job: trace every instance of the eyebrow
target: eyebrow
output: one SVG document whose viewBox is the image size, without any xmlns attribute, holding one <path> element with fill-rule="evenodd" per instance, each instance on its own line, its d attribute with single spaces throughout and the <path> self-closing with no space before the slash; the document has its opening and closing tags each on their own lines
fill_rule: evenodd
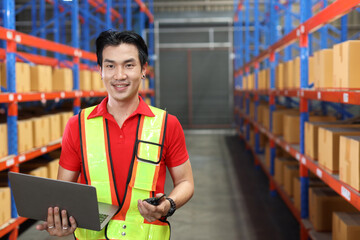
<svg viewBox="0 0 360 240">
<path fill-rule="evenodd" d="M 131 58 L 124 60 L 123 63 L 136 62 L 136 59 L 132 58 Z M 114 63 L 117 61 L 109 59 L 104 59 L 104 62 Z"/>
</svg>

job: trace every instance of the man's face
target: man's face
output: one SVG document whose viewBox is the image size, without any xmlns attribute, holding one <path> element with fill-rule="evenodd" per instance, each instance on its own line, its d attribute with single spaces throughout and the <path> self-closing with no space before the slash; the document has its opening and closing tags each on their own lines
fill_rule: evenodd
<svg viewBox="0 0 360 240">
<path fill-rule="evenodd" d="M 103 50 L 102 56 L 103 54 L 102 71 L 102 77 L 109 96 L 109 101 L 128 102 L 138 97 L 138 91 L 141 77 L 145 74 L 145 68 L 142 68 L 139 58 L 138 53 L 136 46 L 129 44 L 121 44 L 116 46 L 106 46 Z"/>
</svg>

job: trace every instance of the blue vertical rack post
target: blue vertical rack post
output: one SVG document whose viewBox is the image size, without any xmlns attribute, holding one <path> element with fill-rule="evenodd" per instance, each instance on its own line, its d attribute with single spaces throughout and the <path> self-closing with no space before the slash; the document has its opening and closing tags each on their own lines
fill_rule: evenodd
<svg viewBox="0 0 360 240">
<path fill-rule="evenodd" d="M 259 51 L 260 35 L 259 37 L 260 32 L 259 5 L 259 0 L 254 0 L 254 4 L 253 8 L 254 18 L 253 23 L 254 21 L 254 33 L 253 37 L 254 47 L 254 56 L 258 56 L 259 55 Z M 255 90 L 257 90 L 258 90 L 259 86 L 259 62 L 254 63 L 254 72 Z M 256 153 L 260 153 L 260 134 L 258 130 L 259 129 L 256 129 L 255 136 L 255 151 Z M 254 95 L 255 101 L 255 121 L 257 122 L 259 117 L 257 113 L 257 111 L 259 104 L 260 100 L 259 99 L 259 94 L 255 91 L 255 97 Z"/>
<path fill-rule="evenodd" d="M 245 27 L 245 46 L 244 50 L 245 56 L 245 61 L 246 63 L 250 61 L 251 57 L 250 50 L 250 7 L 249 0 L 245 0 Z M 250 101 L 251 95 L 247 93 L 246 100 L 246 113 L 249 117 L 250 113 Z M 250 123 L 248 122 L 246 126 L 246 141 L 250 141 Z M 250 72 L 249 66 L 248 68 L 247 66 L 244 72 L 245 77 L 248 79 Z M 258 109 L 254 109 L 254 114 L 256 114 Z"/>
<path fill-rule="evenodd" d="M 309 48 L 309 35 L 306 29 L 301 24 L 300 29 L 300 64 L 300 88 L 304 89 L 308 88 L 308 70 Z M 308 202 L 308 189 L 309 185 L 308 170 L 304 164 L 300 163 L 300 175 L 301 207 L 301 218 L 308 218 L 309 213 Z M 300 95 L 300 153 L 304 155 L 304 145 L 305 141 L 304 134 L 304 130 L 305 122 L 309 120 L 308 104 L 308 100 Z M 302 23 L 306 21 L 309 17 L 309 11 L 311 14 L 311 6 L 308 0 L 300 0 L 300 22 Z"/>
<path fill-rule="evenodd" d="M 71 17 L 72 21 L 71 31 L 72 39 L 72 46 L 77 49 L 81 48 L 80 47 L 79 40 L 79 8 L 78 1 L 72 1 Z M 79 90 L 79 68 L 80 60 L 79 56 L 75 56 L 74 58 L 73 71 L 73 82 L 74 82 L 73 86 L 73 90 Z M 80 96 L 79 96 L 74 99 L 74 108 L 73 110 L 74 114 L 78 114 L 80 110 L 81 102 Z"/>
<path fill-rule="evenodd" d="M 149 21 L 149 47 L 149 53 L 150 57 L 149 64 L 154 70 L 155 64 L 155 54 L 154 31 L 154 23 L 153 21 Z M 155 81 L 153 72 L 150 76 L 149 81 L 149 88 L 151 89 L 155 89 Z M 153 0 L 148 0 L 149 10 L 153 13 L 154 11 Z M 152 95 L 150 99 L 151 99 L 151 105 L 155 106 L 155 97 Z"/>
<path fill-rule="evenodd" d="M 8 103 L 7 116 L 8 138 L 8 155 L 18 155 L 18 134 L 17 127 L 18 111 L 18 107 L 16 102 Z M 6 41 L 6 67 L 7 87 L 7 91 L 11 93 L 16 93 L 16 70 L 15 66 L 16 62 L 16 44 L 12 41 Z M 13 0 L 4 0 L 3 3 L 4 14 L 3 17 L 4 27 L 10 30 L 15 30 L 15 4 Z M 18 216 L 13 196 L 11 196 L 11 218 L 17 218 Z M 9 31 L 9 37 L 13 38 L 14 37 L 11 31 Z M 18 165 L 11 170 L 18 171 Z"/>
<path fill-rule="evenodd" d="M 126 0 L 126 30 L 132 30 L 132 7 L 131 2 L 133 1 L 129 0 Z"/>
</svg>

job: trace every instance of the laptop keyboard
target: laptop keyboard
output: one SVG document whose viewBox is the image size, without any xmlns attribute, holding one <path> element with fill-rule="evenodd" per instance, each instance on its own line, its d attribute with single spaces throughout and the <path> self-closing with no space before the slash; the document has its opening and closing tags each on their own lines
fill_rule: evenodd
<svg viewBox="0 0 360 240">
<path fill-rule="evenodd" d="M 107 214 L 101 214 L 100 212 L 99 217 L 100 223 L 101 225 L 108 216 Z"/>
</svg>

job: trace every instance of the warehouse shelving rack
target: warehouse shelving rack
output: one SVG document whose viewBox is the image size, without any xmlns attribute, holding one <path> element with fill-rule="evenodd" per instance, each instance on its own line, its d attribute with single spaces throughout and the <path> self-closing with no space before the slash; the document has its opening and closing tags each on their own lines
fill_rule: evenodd
<svg viewBox="0 0 360 240">
<path fill-rule="evenodd" d="M 250 49 L 249 42 L 243 42 L 243 36 L 247 33 L 239 33 L 239 36 L 235 36 L 235 40 L 240 42 L 234 46 L 235 56 L 235 69 L 234 74 L 235 84 L 234 88 L 235 106 L 235 121 L 239 134 L 245 141 L 249 141 L 250 124 L 254 126 L 255 134 L 255 150 L 248 146 L 253 152 L 255 159 L 255 164 L 261 166 L 270 179 L 270 190 L 278 192 L 301 225 L 301 239 L 315 238 L 315 234 L 308 220 L 308 169 L 315 174 L 339 194 L 354 206 L 360 210 L 360 194 L 349 186 L 340 181 L 336 175 L 330 174 L 321 167 L 312 159 L 304 155 L 304 125 L 309 117 L 309 100 L 315 100 L 332 103 L 360 105 L 360 91 L 355 90 L 331 89 L 310 89 L 308 82 L 308 58 L 312 51 L 313 41 L 321 49 L 326 48 L 328 43 L 329 39 L 335 43 L 347 40 L 347 14 L 358 6 L 360 0 L 338 0 L 328 5 L 327 1 L 321 0 L 310 5 L 313 1 L 302 0 L 298 1 L 287 1 L 282 4 L 272 0 L 269 3 L 269 11 L 268 15 L 271 19 L 269 25 L 270 33 L 276 33 L 277 15 L 273 13 L 279 9 L 285 9 L 284 36 L 277 38 L 277 34 L 270 40 L 270 44 L 262 51 L 249 60 L 245 49 Z M 301 212 L 295 208 L 290 199 L 276 183 L 273 178 L 274 174 L 275 145 L 280 146 L 300 162 L 301 196 Z M 279 95 L 288 99 L 295 98 L 299 99 L 300 117 L 300 145 L 290 145 L 281 138 L 272 134 L 272 113 L 275 109 L 275 101 Z M 292 57 L 291 47 L 299 49 L 301 77 L 299 89 L 275 90 L 275 68 L 277 64 L 279 50 L 284 50 L 283 60 L 288 62 Z M 260 95 L 269 97 L 270 113 L 270 130 L 266 129 L 257 122 L 257 108 Z M 266 90 L 258 90 L 258 68 L 264 61 L 270 61 L 270 88 Z M 270 158 L 270 170 L 265 166 L 260 156 L 258 136 L 260 132 L 264 134 L 269 138 L 271 151 Z M 242 1 L 234 1 L 235 10 L 234 25 L 240 27 L 243 23 L 242 19 L 243 11 L 250 11 L 247 0 Z M 294 16 L 289 7 L 294 2 L 300 4 L 299 25 L 294 28 L 291 27 L 290 15 Z M 250 69 L 254 69 L 255 81 L 255 90 L 243 90 L 243 78 L 249 74 Z M 249 109 L 250 97 L 255 101 L 254 120 L 249 117 Z M 332 25 L 326 25 L 341 17 L 341 30 L 336 30 Z M 331 30 L 339 34 L 339 39 L 333 37 L 327 33 Z M 311 34 L 319 30 L 320 39 L 316 39 Z M 310 16 L 312 11 L 319 11 L 314 16 Z M 294 44 L 299 42 L 299 48 Z M 353 39 L 358 35 L 354 35 L 351 39 Z"/>
<path fill-rule="evenodd" d="M 4 0 L 0 8 L 4 12 L 0 16 L 4 26 L 0 28 L 0 41 L 4 42 L 5 48 L 0 50 L 0 59 L 6 61 L 7 87 L 6 91 L 0 93 L 0 103 L 6 105 L 7 111 L 8 139 L 8 156 L 0 160 L 0 171 L 8 170 L 18 172 L 20 164 L 57 149 L 61 147 L 61 139 L 19 155 L 17 147 L 17 126 L 18 102 L 32 102 L 53 100 L 59 102 L 65 99 L 74 99 L 74 114 L 78 113 L 80 109 L 81 98 L 106 96 L 106 92 L 100 91 L 79 91 L 79 69 L 86 69 L 97 70 L 96 63 L 96 56 L 88 43 L 97 36 L 100 31 L 116 27 L 123 30 L 125 21 L 127 30 L 132 30 L 133 24 L 139 19 L 136 31 L 143 34 L 146 24 L 150 30 L 153 26 L 153 5 L 152 0 L 147 0 L 148 8 L 142 0 L 129 1 L 95 0 L 74 1 L 52 0 L 32 0 L 15 10 L 15 0 Z M 69 92 L 40 92 L 16 93 L 15 65 L 16 61 L 53 66 L 68 67 L 73 68 L 74 90 Z M 11 240 L 17 239 L 19 226 L 28 219 L 22 217 L 18 217 L 14 201 L 11 198 L 12 210 L 12 219 L 0 228 L 0 237 L 8 236 Z M 33 28 L 30 35 L 15 30 L 15 15 L 29 7 L 31 8 Z M 154 104 L 154 72 L 149 70 L 148 75 L 150 79 L 150 89 L 139 92 L 144 97 L 150 97 Z M 151 33 L 147 38 L 149 42 L 148 46 L 150 59 L 149 63 L 150 69 L 154 67 L 154 37 Z M 71 20 L 71 43 L 66 43 L 65 32 L 65 19 L 68 14 Z M 53 18 L 45 22 L 45 3 L 53 5 Z M 53 33 L 53 41 L 47 40 L 47 33 Z M 125 20 L 119 13 L 126 7 Z M 41 26 L 37 26 L 37 16 L 39 16 Z M 53 53 L 54 57 L 47 56 L 46 51 Z M 91 23 L 93 23 L 95 32 L 91 33 Z M 79 28 L 79 21 L 81 25 L 81 38 Z M 35 10 L 39 9 L 38 15 Z"/>
</svg>

